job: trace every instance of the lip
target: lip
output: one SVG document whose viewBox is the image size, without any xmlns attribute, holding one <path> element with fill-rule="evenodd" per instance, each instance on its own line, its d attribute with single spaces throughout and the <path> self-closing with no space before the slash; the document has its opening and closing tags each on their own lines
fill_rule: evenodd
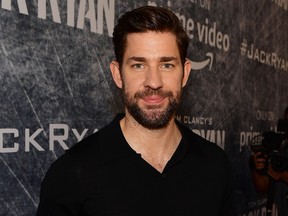
<svg viewBox="0 0 288 216">
<path fill-rule="evenodd" d="M 153 105 L 163 103 L 164 99 L 163 97 L 155 95 L 151 95 L 153 96 L 148 96 L 141 98 L 146 102 L 144 103 L 151 104 L 155 104 Z"/>
</svg>

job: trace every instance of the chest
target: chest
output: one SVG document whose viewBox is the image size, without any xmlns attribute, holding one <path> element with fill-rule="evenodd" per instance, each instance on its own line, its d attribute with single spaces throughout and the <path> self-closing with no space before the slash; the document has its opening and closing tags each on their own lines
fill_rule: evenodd
<svg viewBox="0 0 288 216">
<path fill-rule="evenodd" d="M 139 216 L 144 215 L 163 215 L 167 216 L 172 215 L 182 216 L 195 215 L 212 215 L 220 209 L 221 203 L 221 199 L 217 199 L 224 189 L 224 185 L 221 185 L 221 180 L 212 176 L 207 175 L 205 169 L 200 169 L 198 165 L 185 160 L 176 165 L 173 165 L 163 173 L 158 172 L 157 170 L 141 158 L 134 159 L 108 164 L 98 169 L 88 177 L 83 180 L 82 196 L 81 197 L 82 215 L 135 215 Z M 209 202 L 210 208 L 206 207 Z M 202 214 L 208 210 L 207 214 Z"/>
<path fill-rule="evenodd" d="M 141 157 L 143 160 L 156 170 L 160 173 L 162 173 L 169 160 L 171 156 L 169 157 L 161 157 L 157 155 L 151 154 L 142 154 Z"/>
</svg>

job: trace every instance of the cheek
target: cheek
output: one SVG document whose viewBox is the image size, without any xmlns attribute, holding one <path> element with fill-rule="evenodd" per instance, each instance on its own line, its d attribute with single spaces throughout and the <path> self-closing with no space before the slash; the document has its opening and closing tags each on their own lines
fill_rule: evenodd
<svg viewBox="0 0 288 216">
<path fill-rule="evenodd" d="M 124 93 L 130 95 L 130 96 L 134 95 L 137 91 L 141 90 L 140 86 L 138 85 L 137 85 L 136 81 L 126 82 L 124 80 L 123 85 L 123 89 Z"/>
<path fill-rule="evenodd" d="M 123 85 L 127 91 L 135 91 L 140 90 L 143 86 L 143 79 L 140 77 L 123 77 L 122 79 Z"/>
<path fill-rule="evenodd" d="M 182 88 L 183 83 L 183 79 L 178 77 L 174 77 L 174 78 L 167 80 L 166 80 L 165 84 L 166 82 L 166 88 L 170 88 L 172 90 L 178 90 Z"/>
</svg>

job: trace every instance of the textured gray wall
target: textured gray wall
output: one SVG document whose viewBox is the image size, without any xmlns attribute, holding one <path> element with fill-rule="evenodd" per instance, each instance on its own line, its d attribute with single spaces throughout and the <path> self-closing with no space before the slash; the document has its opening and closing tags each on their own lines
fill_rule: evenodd
<svg viewBox="0 0 288 216">
<path fill-rule="evenodd" d="M 177 118 L 197 133 L 221 146 L 227 153 L 234 169 L 235 183 L 234 197 L 238 204 L 234 215 L 245 215 L 254 211 L 261 211 L 263 197 L 256 193 L 251 183 L 247 161 L 251 153 L 248 146 L 249 138 L 262 131 L 275 130 L 278 118 L 282 117 L 284 109 L 288 104 L 288 20 L 287 1 L 258 0 L 254 1 L 220 0 L 139 1 L 95 0 L 92 6 L 85 0 L 65 1 L 47 1 L 47 5 L 37 1 L 0 1 L 0 161 L 0 215 L 34 215 L 39 201 L 39 192 L 41 180 L 52 162 L 74 143 L 108 123 L 121 108 L 119 93 L 110 76 L 109 63 L 113 58 L 111 35 L 115 20 L 127 10 L 149 3 L 171 8 L 182 20 L 190 36 L 189 58 L 195 65 L 184 91 L 183 100 L 178 112 Z M 95 23 L 93 17 L 81 19 L 85 7 L 95 13 Z M 84 20 L 83 27 L 80 20 Z"/>
</svg>

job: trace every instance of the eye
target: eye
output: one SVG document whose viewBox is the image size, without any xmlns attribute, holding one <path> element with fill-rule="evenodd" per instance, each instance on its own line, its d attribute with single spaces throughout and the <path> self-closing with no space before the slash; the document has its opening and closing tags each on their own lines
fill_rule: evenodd
<svg viewBox="0 0 288 216">
<path fill-rule="evenodd" d="M 174 67 L 174 65 L 170 63 L 166 63 L 162 65 L 161 64 L 161 68 L 167 70 L 173 69 Z"/>
<path fill-rule="evenodd" d="M 133 64 L 131 67 L 136 70 L 144 69 L 144 65 L 139 63 L 135 63 L 137 64 Z"/>
</svg>

